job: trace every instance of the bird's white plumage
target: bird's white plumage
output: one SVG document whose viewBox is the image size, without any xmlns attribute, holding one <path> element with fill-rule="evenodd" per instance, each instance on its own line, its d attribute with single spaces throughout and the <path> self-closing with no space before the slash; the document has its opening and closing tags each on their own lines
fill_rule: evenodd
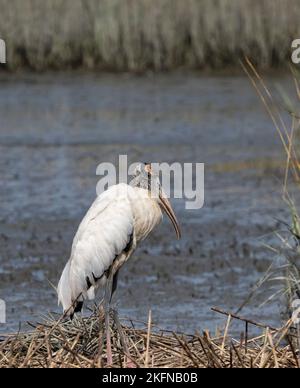
<svg viewBox="0 0 300 388">
<path fill-rule="evenodd" d="M 71 308 L 73 304 L 79 297 L 92 299 L 97 288 L 105 283 L 106 279 L 104 275 L 118 256 L 125 262 L 135 248 L 136 241 L 145 238 L 161 219 L 162 214 L 159 206 L 150 198 L 145 190 L 123 184 L 119 184 L 111 187 L 97 198 L 83 219 L 74 238 L 70 259 L 66 265 L 58 285 L 58 298 L 65 311 Z M 123 252 L 131 240 L 132 245 L 129 252 Z M 89 288 L 89 283 L 93 284 Z"/>
</svg>

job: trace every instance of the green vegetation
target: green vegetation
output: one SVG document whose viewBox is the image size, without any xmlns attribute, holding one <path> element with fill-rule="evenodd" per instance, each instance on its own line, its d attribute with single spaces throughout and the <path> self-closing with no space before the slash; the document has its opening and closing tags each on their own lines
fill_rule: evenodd
<svg viewBox="0 0 300 388">
<path fill-rule="evenodd" d="M 258 66 L 266 68 L 283 64 L 290 55 L 292 39 L 300 38 L 300 2 L 296 0 L 42 0 L 0 0 L 0 37 L 6 41 L 7 49 L 7 68 L 11 70 L 26 68 L 38 70 L 76 68 L 124 71 L 166 70 L 181 67 L 192 69 L 205 68 L 223 68 L 227 66 L 238 66 L 240 58 L 247 54 Z"/>
</svg>

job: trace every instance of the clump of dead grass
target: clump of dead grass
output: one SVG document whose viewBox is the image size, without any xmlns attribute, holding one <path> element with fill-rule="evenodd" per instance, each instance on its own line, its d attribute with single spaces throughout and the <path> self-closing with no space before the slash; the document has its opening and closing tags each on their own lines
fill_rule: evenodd
<svg viewBox="0 0 300 388">
<path fill-rule="evenodd" d="M 122 323 L 121 327 L 123 339 L 126 343 L 125 347 L 119 335 L 120 331 L 113 324 L 111 328 L 112 340 L 113 362 L 112 367 L 124 367 L 130 362 L 133 367 L 145 367 L 224 368 L 299 368 L 299 357 L 291 339 L 293 335 L 292 322 L 288 321 L 281 329 L 273 328 L 215 309 L 228 317 L 223 334 L 213 338 L 208 332 L 191 335 L 160 330 L 154 327 L 151 322 L 151 315 L 147 324 Z M 18 367 L 43 368 L 99 368 L 107 366 L 103 315 L 94 312 L 90 317 L 78 318 L 74 321 L 63 321 L 50 317 L 43 323 L 36 325 L 33 331 L 25 333 L 19 333 L 4 337 L 0 343 L 0 368 Z M 231 338 L 230 333 L 231 323 L 237 319 L 245 322 L 245 331 L 239 340 Z M 254 338 L 249 338 L 249 325 L 254 325 L 262 329 L 261 335 Z"/>
</svg>

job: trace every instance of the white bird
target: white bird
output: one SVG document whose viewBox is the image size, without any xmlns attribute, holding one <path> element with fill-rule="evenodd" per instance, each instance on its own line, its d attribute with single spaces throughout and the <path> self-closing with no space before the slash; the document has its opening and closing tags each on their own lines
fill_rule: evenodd
<svg viewBox="0 0 300 388">
<path fill-rule="evenodd" d="M 63 307 L 64 313 L 72 317 L 74 313 L 82 310 L 83 300 L 95 298 L 96 291 L 100 288 L 105 288 L 104 301 L 104 306 L 107 320 L 109 313 L 109 308 L 112 298 L 117 286 L 118 271 L 130 257 L 136 248 L 137 244 L 148 236 L 151 231 L 160 223 L 164 210 L 173 223 L 178 239 L 181 235 L 178 222 L 169 201 L 162 190 L 159 179 L 153 172 L 150 164 L 141 164 L 136 168 L 135 177 L 130 185 L 124 184 L 119 184 L 112 186 L 106 191 L 97 197 L 80 224 L 72 244 L 71 254 L 61 276 L 57 289 L 59 302 Z"/>
</svg>

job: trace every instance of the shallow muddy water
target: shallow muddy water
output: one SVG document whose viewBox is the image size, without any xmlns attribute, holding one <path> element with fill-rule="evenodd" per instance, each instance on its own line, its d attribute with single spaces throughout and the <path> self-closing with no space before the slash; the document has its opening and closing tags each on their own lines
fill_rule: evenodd
<svg viewBox="0 0 300 388">
<path fill-rule="evenodd" d="M 196 75 L 166 75 L 143 77 L 120 75 L 85 75 L 52 74 L 36 76 L 26 74 L 15 77 L 2 75 L 0 81 L 0 296 L 7 303 L 7 324 L 0 326 L 0 332 L 16 330 L 20 322 L 40 320 L 40 316 L 48 311 L 59 311 L 55 292 L 51 284 L 56 285 L 70 251 L 71 242 L 79 222 L 95 196 L 97 177 L 95 173 L 97 165 L 104 161 L 116 162 L 119 154 L 128 154 L 129 161 L 205 162 L 205 207 L 197 211 L 185 211 L 183 199 L 174 201 L 174 206 L 182 227 L 183 239 L 175 242 L 173 228 L 166 220 L 138 250 L 121 274 L 118 293 L 118 305 L 122 315 L 135 319 L 146 320 L 150 308 L 155 322 L 162 327 L 188 331 L 214 329 L 225 321 L 209 309 L 214 305 L 232 311 L 245 300 L 251 286 L 260 278 L 272 259 L 272 254 L 262 243 L 274 243 L 272 231 L 278 227 L 274 217 L 285 218 L 286 211 L 281 199 L 282 174 L 279 168 L 284 159 L 283 150 L 272 126 L 248 80 L 242 77 L 203 77 Z M 277 326 L 280 320 L 279 307 L 275 302 L 259 309 L 263 294 L 244 310 L 243 314 Z"/>
</svg>

